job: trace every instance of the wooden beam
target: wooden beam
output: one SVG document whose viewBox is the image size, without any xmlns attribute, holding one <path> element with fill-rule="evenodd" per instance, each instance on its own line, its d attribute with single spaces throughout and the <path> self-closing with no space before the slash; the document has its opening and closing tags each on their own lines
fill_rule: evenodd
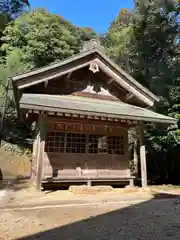
<svg viewBox="0 0 180 240">
<path fill-rule="evenodd" d="M 87 116 L 86 119 L 84 115 L 84 118 L 71 118 L 65 117 L 57 118 L 53 116 L 49 116 L 48 119 L 49 122 L 59 122 L 63 123 L 61 122 L 68 123 L 66 122 L 77 123 L 83 123 L 94 124 L 102 126 L 102 125 L 106 124 L 111 127 L 116 126 L 117 128 L 119 127 L 123 127 L 124 129 L 124 127 L 128 129 L 129 127 L 129 125 L 128 125 L 126 120 L 124 120 L 122 121 L 118 119 L 118 121 L 108 121 L 108 118 L 101 117 L 101 119 L 104 121 L 98 120 L 94 120 L 92 116 Z"/>
<path fill-rule="evenodd" d="M 63 116 L 63 113 L 57 113 L 57 116 Z"/>
<path fill-rule="evenodd" d="M 109 67 L 104 63 L 97 58 L 97 59 L 94 60 L 99 66 L 102 71 L 110 77 L 113 78 L 118 85 L 122 85 L 120 86 L 125 89 L 130 92 L 130 91 L 139 99 L 145 103 L 150 106 L 153 106 L 154 104 L 154 100 L 145 94 L 144 93 L 144 92 L 139 90 L 131 83 L 124 80 L 124 78 L 119 75 L 115 72 Z"/>
<path fill-rule="evenodd" d="M 78 118 L 80 116 L 77 114 L 72 114 L 72 117 Z"/>
<path fill-rule="evenodd" d="M 69 72 L 67 75 L 67 79 L 71 79 L 70 78 L 72 74 L 72 72 Z"/>
<path fill-rule="evenodd" d="M 33 113 L 38 114 L 41 112 L 37 110 L 33 110 Z"/>
<path fill-rule="evenodd" d="M 112 77 L 109 81 L 108 79 L 107 85 L 108 85 L 114 81 L 114 79 Z"/>
<path fill-rule="evenodd" d="M 49 81 L 48 80 L 44 82 L 45 89 L 46 88 L 47 88 Z"/>
<path fill-rule="evenodd" d="M 143 188 L 147 187 L 147 173 L 146 158 L 146 153 L 144 141 L 144 134 L 143 127 L 141 126 L 139 127 L 140 145 L 140 154 L 141 170 L 141 180 L 142 186 Z"/>
<path fill-rule="evenodd" d="M 101 117 L 94 116 L 95 121 L 96 120 L 99 120 L 100 118 Z"/>
<path fill-rule="evenodd" d="M 84 59 L 84 63 L 80 64 L 79 63 L 77 60 L 76 63 L 71 63 L 71 65 L 74 65 L 69 68 L 61 66 L 63 67 L 62 68 L 61 72 L 58 68 L 56 68 L 50 71 L 46 71 L 45 73 L 42 73 L 41 70 L 37 70 L 35 76 L 33 76 L 33 82 L 32 79 L 32 73 L 26 74 L 23 75 L 23 79 L 20 79 L 16 81 L 16 86 L 17 84 L 18 89 L 23 89 L 31 86 L 36 85 L 42 82 L 49 81 L 53 79 L 56 79 L 69 73 L 70 72 L 76 71 L 85 67 L 89 66 L 90 63 L 94 62 L 94 60 L 92 61 L 87 61 L 87 63 Z M 49 69 L 45 68 L 48 70 L 51 70 Z"/>
<path fill-rule="evenodd" d="M 52 116 L 55 115 L 55 112 L 48 112 L 48 115 Z"/>
</svg>

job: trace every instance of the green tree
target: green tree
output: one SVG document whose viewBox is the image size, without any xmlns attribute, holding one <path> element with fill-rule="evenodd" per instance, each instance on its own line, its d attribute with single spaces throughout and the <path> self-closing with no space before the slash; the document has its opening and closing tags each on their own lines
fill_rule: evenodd
<svg viewBox="0 0 180 240">
<path fill-rule="evenodd" d="M 180 72 L 179 68 L 180 64 L 180 43 L 179 39 L 180 27 L 180 23 L 179 19 L 180 13 L 180 2 L 173 0 L 135 0 L 135 6 L 129 26 L 127 23 L 118 28 L 111 26 L 107 33 L 105 40 L 105 44 L 107 51 L 111 57 L 115 59 L 118 64 L 124 68 L 136 78 L 140 82 L 162 98 L 161 102 L 157 104 L 156 109 L 160 113 L 173 116 L 180 120 Z M 178 164 L 178 158 L 180 151 L 180 121 L 178 121 L 178 126 L 172 126 L 165 130 L 154 126 L 150 126 L 147 133 L 146 138 L 148 149 L 148 159 L 155 159 L 155 163 L 160 166 L 159 169 L 159 174 L 162 170 L 164 179 L 168 176 L 169 180 L 173 175 L 174 170 L 174 177 L 176 172 L 176 167 L 180 169 L 180 164 Z M 152 161 L 150 162 L 149 166 L 152 167 Z"/>
<path fill-rule="evenodd" d="M 162 101 L 156 106 L 156 110 L 163 114 L 170 115 L 180 120 L 180 91 L 179 58 L 180 54 L 179 47 L 179 37 L 180 25 L 178 20 L 180 11 L 179 5 L 177 1 L 155 0 L 152 1 L 148 0 L 144 1 L 136 0 L 136 7 L 135 16 L 133 24 L 133 30 L 130 53 L 131 62 L 133 71 L 132 72 L 135 78 L 145 85 L 158 95 L 162 97 Z M 146 137 L 149 151 L 153 150 L 156 153 L 155 158 L 156 164 L 159 163 L 160 174 L 161 178 L 167 179 L 173 181 L 177 173 L 175 168 L 179 169 L 178 158 L 180 150 L 180 121 L 178 121 L 178 125 L 169 127 L 167 130 L 155 127 L 150 127 Z M 149 153 L 149 160 L 153 156 Z M 149 167 L 153 163 L 149 161 Z"/>
<path fill-rule="evenodd" d="M 30 5 L 28 0 L 0 0 L 0 31 L 3 31 L 8 23 L 9 22 L 19 16 L 26 8 L 27 7 L 31 6 Z"/>
<path fill-rule="evenodd" d="M 107 54 L 119 65 L 123 68 L 127 70 L 129 72 L 131 72 L 131 68 L 130 64 L 129 53 L 130 46 L 132 35 L 132 25 L 133 17 L 134 13 L 126 9 L 121 9 L 116 19 L 111 23 L 109 28 L 107 32 L 102 38 L 102 42 L 106 49 Z"/>
<path fill-rule="evenodd" d="M 5 42 L 2 47 L 2 50 L 6 51 L 7 56 L 6 60 L 8 61 L 9 55 L 14 51 L 19 51 L 21 56 L 20 61 L 26 65 L 28 69 L 38 68 L 51 63 L 62 60 L 75 54 L 79 52 L 83 42 L 95 36 L 95 32 L 85 29 L 77 28 L 67 21 L 58 15 L 52 14 L 43 9 L 37 9 L 24 14 L 7 27 L 4 33 L 3 41 Z"/>
<path fill-rule="evenodd" d="M 110 26 L 111 30 L 112 28 L 117 29 L 119 29 L 120 30 L 130 26 L 132 23 L 134 13 L 131 11 L 125 8 L 122 8 L 119 12 L 115 20 L 115 21 L 112 22 Z"/>
<path fill-rule="evenodd" d="M 32 69 L 38 68 L 64 59 L 78 53 L 82 47 L 83 42 L 95 37 L 95 33 L 89 28 L 78 28 L 58 15 L 52 14 L 43 9 L 38 9 L 24 13 L 13 21 L 10 22 L 6 28 L 1 39 L 3 43 L 0 50 L 4 52 L 4 56 L 0 58 L 0 96 L 3 92 L 3 87 L 8 78 L 13 76 L 19 73 L 26 72 Z M 12 133 L 14 139 L 17 139 L 17 133 L 22 135 L 21 140 L 25 138 L 22 130 L 27 130 L 24 128 L 20 131 L 16 129 L 16 126 L 12 125 L 11 117 L 15 117 L 12 115 L 6 119 L 8 123 L 8 129 L 5 134 L 7 137 L 10 127 L 13 128 Z"/>
</svg>

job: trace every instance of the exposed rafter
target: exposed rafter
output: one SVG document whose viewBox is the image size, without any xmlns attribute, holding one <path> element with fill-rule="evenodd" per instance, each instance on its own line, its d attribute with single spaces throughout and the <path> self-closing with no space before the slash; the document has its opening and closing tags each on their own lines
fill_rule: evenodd
<svg viewBox="0 0 180 240">
<path fill-rule="evenodd" d="M 107 85 L 111 84 L 111 83 L 115 80 L 112 78 L 108 80 Z"/>
<path fill-rule="evenodd" d="M 125 97 L 125 101 L 127 102 L 133 98 L 134 96 L 134 94 L 132 93 L 128 93 Z"/>
<path fill-rule="evenodd" d="M 139 83 L 131 76 L 125 72 L 109 59 L 101 52 L 96 49 L 92 49 L 77 55 L 64 61 L 60 63 L 45 67 L 25 74 L 20 75 L 16 77 L 13 77 L 13 82 L 14 88 L 17 88 L 18 90 L 27 88 L 33 85 L 36 85 L 42 82 L 49 80 L 56 79 L 62 76 L 70 73 L 90 66 L 91 64 L 93 70 L 97 70 L 97 66 L 102 71 L 110 78 L 110 83 L 112 79 L 120 86 L 127 90 L 133 92 L 135 97 L 139 99 L 144 105 L 149 106 L 153 106 L 154 102 L 160 100 L 154 94 L 144 87 Z M 93 65 L 95 63 L 98 65 Z"/>
</svg>

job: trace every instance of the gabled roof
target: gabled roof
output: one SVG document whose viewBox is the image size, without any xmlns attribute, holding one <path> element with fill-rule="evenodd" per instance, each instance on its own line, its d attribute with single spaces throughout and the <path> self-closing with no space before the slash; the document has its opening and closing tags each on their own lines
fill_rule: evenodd
<svg viewBox="0 0 180 240">
<path fill-rule="evenodd" d="M 23 94 L 23 95 L 20 101 L 20 107 L 23 109 L 33 110 L 40 111 L 51 112 L 66 114 L 75 114 L 87 116 L 99 117 L 116 119 L 123 120 L 129 120 L 138 121 L 159 123 L 174 124 L 177 122 L 176 119 L 162 115 L 144 108 L 138 107 L 118 101 L 111 101 L 99 99 L 95 99 L 83 97 L 69 95 L 63 95 L 59 96 L 42 94 Z"/>
<path fill-rule="evenodd" d="M 159 101 L 159 98 L 146 88 L 136 81 L 133 77 L 128 74 L 107 57 L 101 52 L 97 48 L 93 48 L 93 49 L 83 52 L 72 57 L 59 63 L 44 67 L 12 78 L 14 87 L 18 89 L 24 89 L 34 85 L 60 77 L 69 73 L 87 66 L 91 63 L 95 63 L 99 66 L 100 70 L 109 76 L 109 78 L 116 82 L 116 84 L 123 88 L 127 91 L 132 94 L 141 101 L 147 106 L 153 106 L 154 102 Z"/>
</svg>

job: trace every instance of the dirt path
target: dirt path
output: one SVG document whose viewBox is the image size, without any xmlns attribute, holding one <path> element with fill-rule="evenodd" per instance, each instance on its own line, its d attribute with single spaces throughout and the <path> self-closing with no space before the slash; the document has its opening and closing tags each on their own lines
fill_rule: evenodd
<svg viewBox="0 0 180 240">
<path fill-rule="evenodd" d="M 180 201 L 177 199 L 167 199 L 165 200 L 151 200 L 133 205 L 122 204 L 122 203 L 81 206 L 34 210 L 1 212 L 0 217 L 0 227 L 1 239 L 7 240 L 12 239 L 21 239 L 25 240 L 40 239 L 47 240 L 51 239 L 76 240 L 84 239 L 91 240 L 105 239 L 142 240 L 176 240 L 180 239 Z"/>
</svg>

